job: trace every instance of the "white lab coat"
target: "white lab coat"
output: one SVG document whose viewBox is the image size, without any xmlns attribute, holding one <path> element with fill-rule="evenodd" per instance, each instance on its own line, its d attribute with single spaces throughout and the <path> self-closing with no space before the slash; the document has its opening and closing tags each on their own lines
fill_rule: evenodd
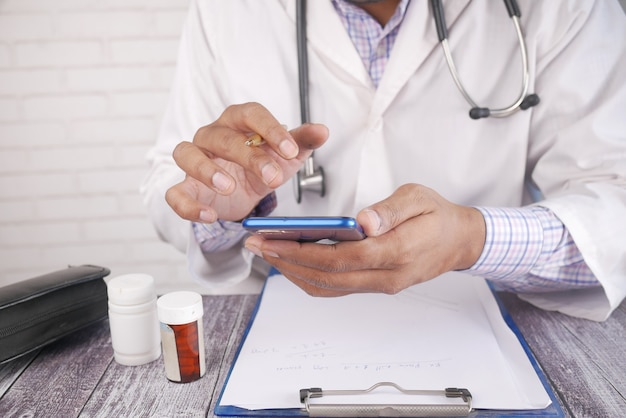
<svg viewBox="0 0 626 418">
<path fill-rule="evenodd" d="M 457 204 L 491 206 L 518 206 L 532 203 L 525 184 L 532 182 L 546 198 L 540 204 L 551 209 L 565 224 L 603 288 L 524 296 L 541 307 L 596 320 L 604 320 L 626 295 L 626 19 L 617 1 L 548 1 L 520 0 L 523 28 L 528 47 L 531 90 L 542 98 L 539 106 L 503 119 L 470 120 L 469 107 L 454 85 L 439 45 L 428 1 L 412 0 L 379 86 L 376 90 L 329 0 L 308 1 L 308 32 L 311 108 L 311 120 L 329 126 L 331 138 L 314 154 L 327 175 L 327 197 L 305 194 L 302 204 L 296 204 L 291 180 L 278 190 L 279 205 L 273 215 L 355 215 L 360 209 L 390 195 L 397 187 L 405 183 L 423 183 Z M 179 219 L 164 201 L 165 190 L 184 177 L 171 158 L 172 149 L 180 140 L 191 140 L 197 129 L 215 120 L 228 105 L 252 101 L 264 104 L 283 124 L 293 127 L 300 125 L 295 30 L 295 0 L 202 0 L 193 2 L 183 34 L 173 92 L 157 144 L 149 155 L 153 167 L 142 188 L 147 208 L 161 236 L 189 255 L 191 272 L 198 279 L 214 285 L 232 285 L 248 277 L 253 256 L 239 245 L 225 253 L 202 255 L 192 235 L 189 222 Z M 517 38 L 503 4 L 489 0 L 444 1 L 452 52 L 465 87 L 479 104 L 492 107 L 505 107 L 516 99 L 521 86 L 521 66 Z"/>
</svg>

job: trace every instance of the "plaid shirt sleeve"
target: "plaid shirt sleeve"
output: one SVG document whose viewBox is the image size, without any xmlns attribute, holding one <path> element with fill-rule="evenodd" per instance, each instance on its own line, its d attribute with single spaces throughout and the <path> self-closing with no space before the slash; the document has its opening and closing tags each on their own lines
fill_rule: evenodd
<svg viewBox="0 0 626 418">
<path fill-rule="evenodd" d="M 466 271 L 490 279 L 498 290 L 506 290 L 518 292 L 541 292 L 598 286 L 599 283 L 587 265 L 569 233 L 563 224 L 549 209 L 538 206 L 520 208 L 490 208 L 478 207 L 485 219 L 486 227 L 486 242 L 482 253 L 475 265 Z"/>
<path fill-rule="evenodd" d="M 195 238 L 199 245 L 203 253 L 213 253 L 226 250 L 232 247 L 238 243 L 247 235 L 247 231 L 244 230 L 240 222 L 218 220 L 210 224 L 196 222 L 192 222 L 192 227 Z M 277 207 L 277 199 L 274 191 L 262 199 L 248 216 L 267 216 Z"/>
</svg>

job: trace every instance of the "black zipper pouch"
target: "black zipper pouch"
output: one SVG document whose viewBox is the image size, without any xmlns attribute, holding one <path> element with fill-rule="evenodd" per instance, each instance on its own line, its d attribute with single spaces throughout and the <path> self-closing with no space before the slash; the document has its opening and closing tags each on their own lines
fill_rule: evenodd
<svg viewBox="0 0 626 418">
<path fill-rule="evenodd" d="M 83 327 L 106 318 L 108 314 L 108 302 L 106 282 L 102 279 L 111 272 L 107 268 L 89 265 L 80 265 L 67 268 L 6 286 L 0 288 L 0 364 L 9 361 L 46 345 Z"/>
</svg>

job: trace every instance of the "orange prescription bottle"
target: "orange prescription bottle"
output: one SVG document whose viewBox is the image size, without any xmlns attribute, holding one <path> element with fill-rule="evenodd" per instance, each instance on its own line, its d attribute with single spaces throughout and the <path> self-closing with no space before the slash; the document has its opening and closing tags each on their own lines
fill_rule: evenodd
<svg viewBox="0 0 626 418">
<path fill-rule="evenodd" d="M 157 303 L 158 318 L 160 323 L 160 329 L 165 373 L 168 380 L 181 383 L 191 382 L 200 378 L 205 374 L 206 368 L 203 326 L 202 324 L 203 306 L 201 295 L 197 293 L 188 291 L 178 291 L 166 294 L 158 298 Z"/>
</svg>

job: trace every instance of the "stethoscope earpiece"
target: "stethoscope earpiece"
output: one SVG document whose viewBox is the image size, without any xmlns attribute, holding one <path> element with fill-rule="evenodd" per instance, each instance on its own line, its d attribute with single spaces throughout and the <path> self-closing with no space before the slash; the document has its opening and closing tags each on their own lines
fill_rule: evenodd
<svg viewBox="0 0 626 418">
<path fill-rule="evenodd" d="M 540 102 L 540 97 L 536 94 L 531 94 L 525 97 L 525 98 L 520 105 L 520 109 L 525 110 L 536 105 Z"/>
<path fill-rule="evenodd" d="M 540 97 L 536 94 L 531 94 L 526 96 L 519 105 L 520 110 L 526 110 L 531 107 L 536 106 L 540 101 Z M 469 113 L 470 118 L 475 120 L 488 117 L 491 115 L 491 111 L 489 108 L 473 107 Z"/>
<path fill-rule="evenodd" d="M 475 107 L 470 110 L 469 114 L 470 118 L 474 119 L 475 120 L 483 118 L 490 116 L 490 108 L 485 108 Z"/>
<path fill-rule="evenodd" d="M 431 0 L 431 5 L 437 31 L 438 39 L 443 50 L 447 65 L 454 81 L 458 89 L 472 108 L 469 113 L 470 118 L 475 120 L 490 117 L 506 117 L 511 115 L 520 109 L 525 110 L 538 104 L 540 100 L 537 94 L 533 94 L 527 95 L 529 83 L 529 70 L 528 57 L 526 45 L 519 20 L 521 16 L 520 10 L 515 0 L 504 0 L 508 13 L 513 22 L 518 39 L 521 58 L 523 75 L 521 92 L 515 102 L 505 108 L 493 109 L 478 106 L 470 96 L 462 84 L 452 56 L 448 42 L 448 32 L 445 20 L 445 16 L 441 0 Z"/>
</svg>

